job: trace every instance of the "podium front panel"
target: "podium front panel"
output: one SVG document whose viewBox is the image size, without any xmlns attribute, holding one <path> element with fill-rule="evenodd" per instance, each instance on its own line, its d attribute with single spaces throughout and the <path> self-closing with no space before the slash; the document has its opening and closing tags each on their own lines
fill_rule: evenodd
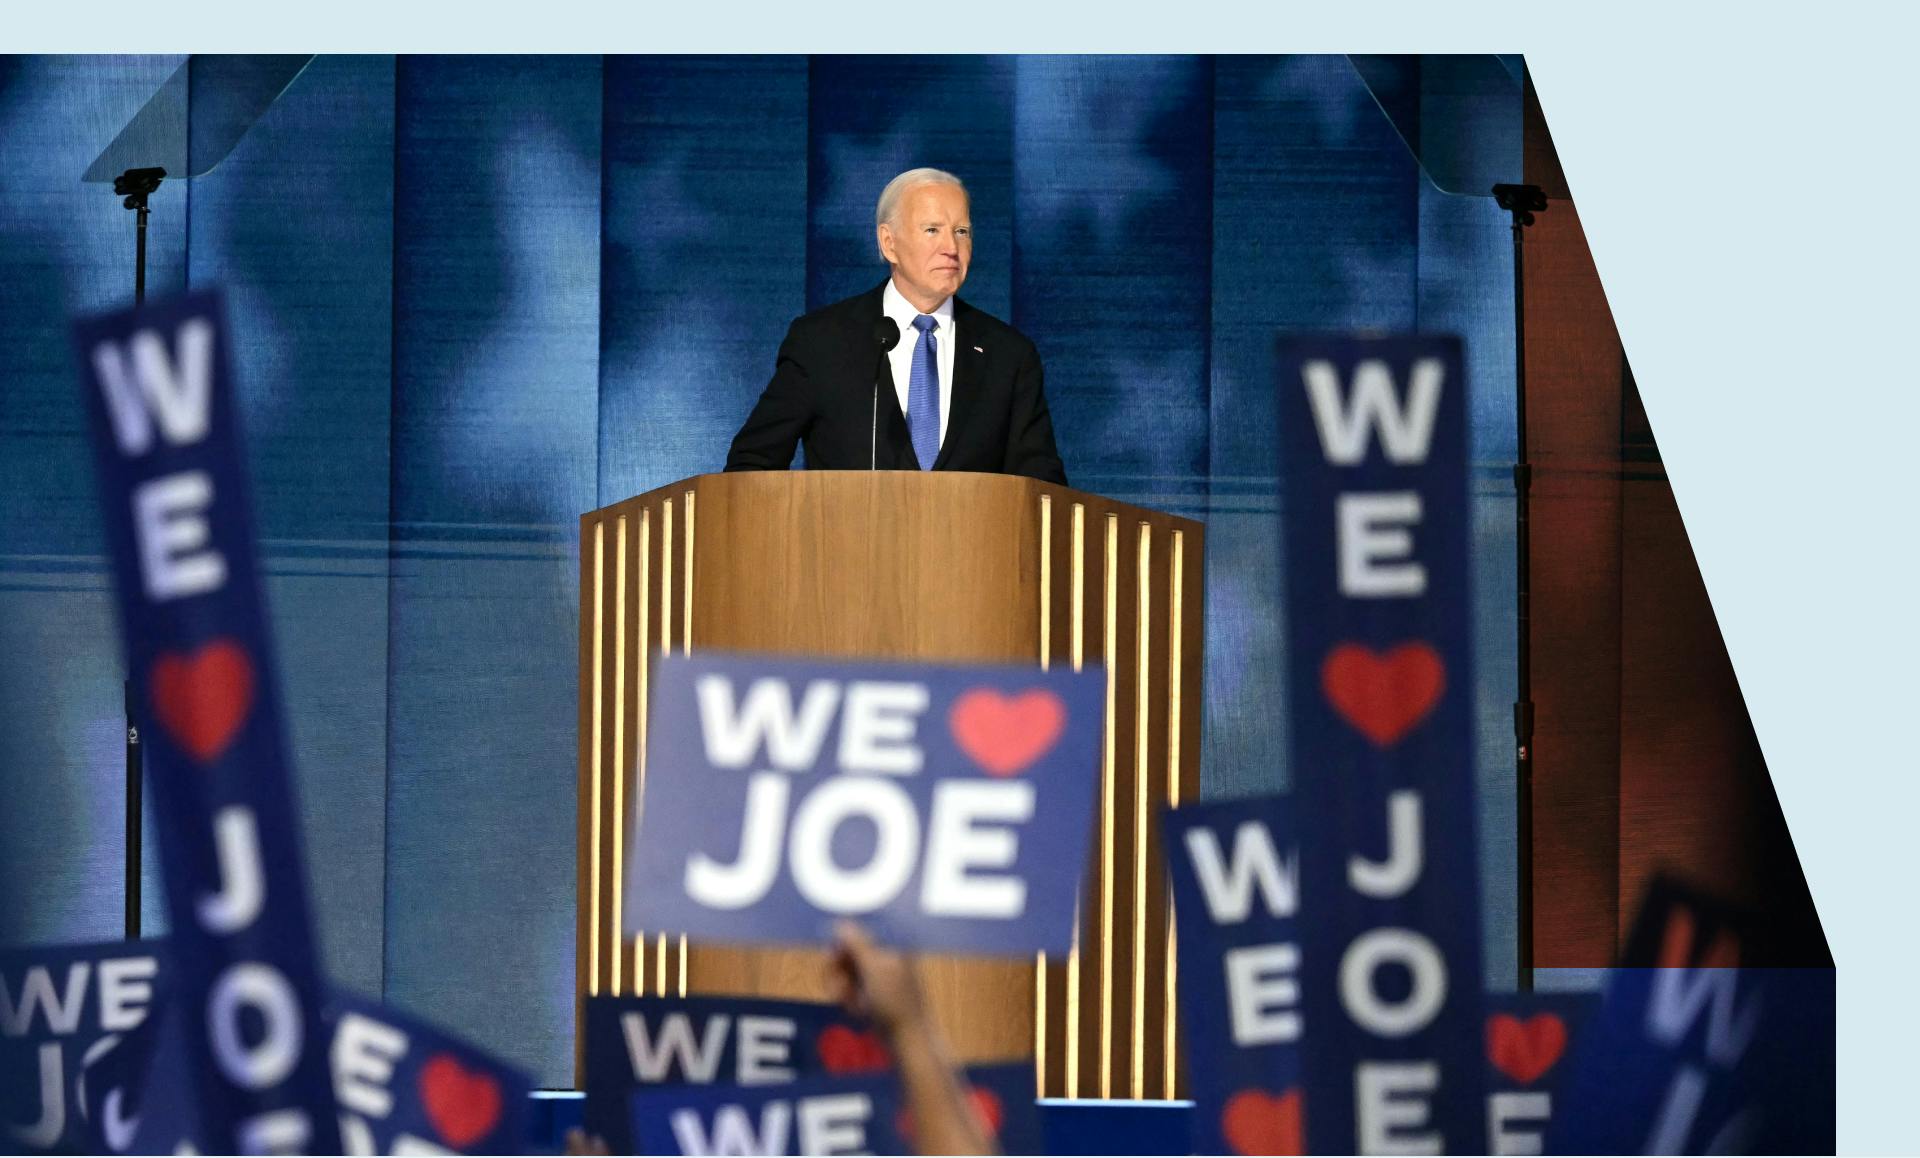
<svg viewBox="0 0 1920 1158">
<path fill-rule="evenodd" d="M 825 951 L 697 943 L 670 929 L 623 935 L 619 918 L 629 813 L 643 794 L 648 662 L 654 655 L 708 648 L 772 654 L 1107 666 L 1108 690 L 1098 815 L 1075 949 L 1064 960 L 922 957 L 920 965 L 931 1003 L 956 1054 L 970 1062 L 1033 1055 L 1038 1093 L 1052 1097 L 1165 1098 L 1181 1096 L 1174 940 L 1155 813 L 1197 792 L 1204 540 L 1200 524 L 1026 479 L 945 472 L 770 472 L 700 476 L 582 516 L 577 999 L 593 994 L 716 994 L 822 1000 L 828 995 Z"/>
</svg>

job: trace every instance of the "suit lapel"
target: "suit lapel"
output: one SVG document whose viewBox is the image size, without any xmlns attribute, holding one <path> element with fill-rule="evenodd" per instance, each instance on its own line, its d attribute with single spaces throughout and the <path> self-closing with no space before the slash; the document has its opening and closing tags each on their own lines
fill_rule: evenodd
<svg viewBox="0 0 1920 1158">
<path fill-rule="evenodd" d="M 946 432 L 933 468 L 942 470 L 952 457 L 976 408 L 981 369 L 986 356 L 972 344 L 978 330 L 969 324 L 974 311 L 957 297 L 954 303 L 955 348 Z"/>
</svg>

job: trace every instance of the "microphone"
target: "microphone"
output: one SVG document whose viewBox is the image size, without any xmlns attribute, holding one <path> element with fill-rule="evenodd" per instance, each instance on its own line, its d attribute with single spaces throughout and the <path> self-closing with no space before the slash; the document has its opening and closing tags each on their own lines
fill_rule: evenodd
<svg viewBox="0 0 1920 1158">
<path fill-rule="evenodd" d="M 880 379 L 883 373 L 891 381 L 888 364 L 888 354 L 898 344 L 901 335 L 898 325 L 892 318 L 883 316 L 875 325 L 873 335 L 878 351 L 878 360 L 875 368 L 870 449 L 870 470 L 877 470 L 877 423 L 878 395 Z"/>
</svg>

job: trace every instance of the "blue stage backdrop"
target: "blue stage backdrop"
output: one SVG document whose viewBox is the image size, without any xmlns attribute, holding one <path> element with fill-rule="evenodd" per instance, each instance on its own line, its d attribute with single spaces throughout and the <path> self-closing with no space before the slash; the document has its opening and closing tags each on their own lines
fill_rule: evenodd
<svg viewBox="0 0 1920 1158">
<path fill-rule="evenodd" d="M 1487 198 L 1440 192 L 1407 145 L 1465 171 L 1519 179 L 1520 87 L 1459 85 L 1453 69 L 1382 57 L 1366 67 L 1395 74 L 1394 127 L 1352 62 L 1330 58 L 316 58 L 214 170 L 154 194 L 149 291 L 226 287 L 268 585 L 327 965 L 338 982 L 433 1020 L 557 1086 L 571 1081 L 577 514 L 719 465 L 793 315 L 879 284 L 871 205 L 889 176 L 923 163 L 953 169 L 971 184 L 978 241 L 966 297 L 1026 331 L 1041 348 L 1062 449 L 1074 485 L 1206 520 L 1209 533 L 1204 794 L 1215 799 L 1287 789 L 1272 351 L 1275 331 L 1363 329 L 1460 333 L 1471 394 L 1479 757 L 1489 982 L 1512 983 L 1512 275 L 1507 217 Z M 24 904 L 7 935 L 37 941 L 110 939 L 121 927 L 121 670 L 66 316 L 127 303 L 132 285 L 133 215 L 79 175 L 156 93 L 178 107 L 179 134 L 210 87 L 184 57 L 0 58 L 0 824 Z M 150 867 L 148 928 L 162 926 Z"/>
</svg>

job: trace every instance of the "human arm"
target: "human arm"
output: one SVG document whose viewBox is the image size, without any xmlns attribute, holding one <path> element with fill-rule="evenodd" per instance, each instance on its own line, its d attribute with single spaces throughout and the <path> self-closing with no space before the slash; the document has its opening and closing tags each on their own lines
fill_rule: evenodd
<svg viewBox="0 0 1920 1158">
<path fill-rule="evenodd" d="M 928 1009 L 913 963 L 901 954 L 876 945 L 859 925 L 845 920 L 836 927 L 832 966 L 840 1003 L 852 1013 L 869 1019 L 889 1043 L 914 1125 L 914 1144 L 922 1155 L 986 1155 L 999 1153 L 992 1134 L 974 1113 L 967 1089 L 952 1061 Z"/>
</svg>

